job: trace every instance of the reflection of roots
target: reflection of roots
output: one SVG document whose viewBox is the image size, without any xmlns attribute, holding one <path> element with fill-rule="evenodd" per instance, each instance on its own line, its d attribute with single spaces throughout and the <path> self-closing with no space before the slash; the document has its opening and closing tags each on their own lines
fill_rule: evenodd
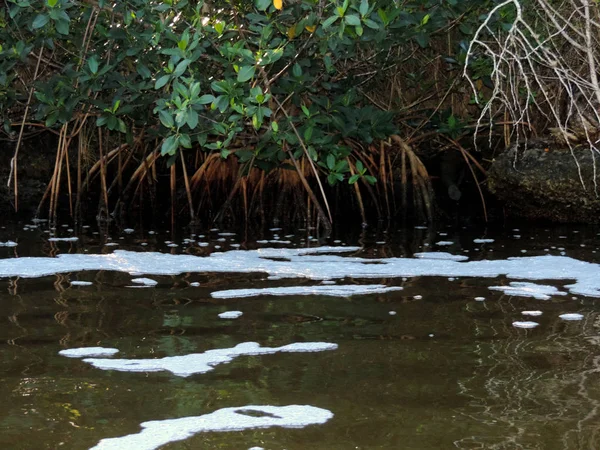
<svg viewBox="0 0 600 450">
<path fill-rule="evenodd" d="M 520 334 L 516 338 L 479 346 L 480 369 L 470 378 L 460 382 L 460 392 L 471 399 L 467 412 L 459 411 L 481 425 L 473 434 L 455 442 L 456 448 L 513 449 L 517 448 L 532 449 L 562 448 L 567 449 L 595 449 L 600 446 L 597 423 L 600 401 L 600 392 L 595 374 L 600 372 L 600 352 L 579 336 L 586 334 L 579 330 L 577 335 L 569 332 L 569 328 L 578 326 L 589 327 L 591 320 L 586 323 L 568 324 L 561 323 L 561 333 L 553 333 L 541 339 Z M 593 329 L 589 334 L 598 335 L 597 329 Z"/>
</svg>

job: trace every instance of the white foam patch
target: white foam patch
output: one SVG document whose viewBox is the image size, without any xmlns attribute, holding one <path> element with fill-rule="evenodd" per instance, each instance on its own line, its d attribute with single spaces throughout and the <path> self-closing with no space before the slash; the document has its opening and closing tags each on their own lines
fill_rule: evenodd
<svg viewBox="0 0 600 450">
<path fill-rule="evenodd" d="M 89 286 L 93 284 L 92 282 L 86 281 L 82 281 L 75 280 L 70 282 L 70 284 L 73 286 Z"/>
<path fill-rule="evenodd" d="M 539 324 L 535 322 L 529 321 L 516 321 L 512 323 L 513 326 L 517 328 L 529 329 L 537 327 Z"/>
<path fill-rule="evenodd" d="M 16 242 L 10 240 L 5 242 L 0 242 L 0 247 L 14 247 L 18 245 Z"/>
<path fill-rule="evenodd" d="M 389 287 L 377 284 L 378 285 L 329 285 L 307 286 L 279 287 L 274 288 L 240 289 L 217 291 L 211 293 L 212 298 L 238 298 L 269 295 L 274 296 L 303 295 L 320 295 L 340 297 L 348 297 L 354 295 L 378 294 L 383 293 L 402 290 L 402 287 Z"/>
<path fill-rule="evenodd" d="M 442 246 L 449 246 L 454 244 L 454 242 L 452 241 L 440 241 L 435 243 L 437 244 L 435 245 Z"/>
<path fill-rule="evenodd" d="M 333 417 L 333 413 L 329 410 L 307 405 L 269 406 L 260 406 L 251 405 L 242 407 L 224 408 L 205 415 L 145 422 L 141 424 L 142 429 L 140 433 L 114 438 L 103 439 L 94 447 L 89 450 L 121 450 L 125 449 L 146 450 L 153 450 L 172 442 L 182 441 L 196 434 L 204 432 L 218 432 L 239 431 L 251 429 L 261 429 L 273 427 L 294 428 L 303 428 L 311 425 L 324 424 Z"/>
<path fill-rule="evenodd" d="M 115 348 L 93 347 L 84 347 L 80 348 L 67 349 L 59 351 L 60 355 L 71 358 L 97 357 L 101 357 L 112 356 L 120 351 Z"/>
<path fill-rule="evenodd" d="M 542 300 L 548 300 L 554 295 L 566 295 L 566 293 L 558 290 L 556 287 L 552 286 L 535 284 L 536 283 L 520 282 L 511 282 L 509 286 L 490 286 L 489 289 L 501 291 L 508 295 L 514 296 L 531 297 Z"/>
<path fill-rule="evenodd" d="M 104 370 L 112 370 L 128 372 L 151 372 L 168 371 L 178 376 L 185 377 L 200 373 L 204 373 L 214 370 L 214 366 L 230 362 L 237 357 L 244 356 L 265 355 L 278 353 L 317 352 L 337 349 L 337 344 L 320 342 L 295 343 L 279 347 L 261 347 L 257 342 L 245 342 L 230 348 L 209 350 L 205 352 L 179 356 L 166 357 L 158 359 L 104 359 L 90 358 L 82 360 L 95 367 Z"/>
<path fill-rule="evenodd" d="M 522 315 L 533 316 L 540 316 L 543 314 L 542 311 L 537 310 L 533 310 L 531 311 L 522 311 L 521 313 Z"/>
<path fill-rule="evenodd" d="M 467 261 L 469 257 L 461 255 L 455 255 L 445 252 L 423 252 L 419 253 L 415 253 L 414 256 L 415 258 L 424 259 L 440 260 L 461 261 Z"/>
<path fill-rule="evenodd" d="M 243 312 L 239 311 L 229 311 L 225 312 L 218 314 L 218 317 L 224 319 L 236 319 L 242 316 L 243 314 Z"/>
<path fill-rule="evenodd" d="M 477 244 L 493 243 L 494 241 L 494 239 L 486 239 L 480 238 L 482 239 L 474 239 L 473 242 Z"/>
<path fill-rule="evenodd" d="M 569 321 L 578 321 L 583 319 L 585 317 L 581 314 L 577 313 L 569 313 L 565 314 L 559 315 L 559 318 Z"/>
<path fill-rule="evenodd" d="M 146 286 L 154 286 L 158 284 L 158 282 L 152 279 L 148 278 L 136 278 L 131 280 L 131 282 L 138 284 L 140 284 Z"/>
<path fill-rule="evenodd" d="M 59 238 L 55 237 L 48 238 L 49 243 L 50 242 L 75 242 L 79 240 L 79 238 L 77 237 Z"/>
<path fill-rule="evenodd" d="M 346 257 L 334 254 L 359 251 L 359 247 L 332 247 L 324 246 L 312 248 L 236 250 L 201 256 L 117 250 L 109 254 L 62 254 L 55 257 L 29 257 L 0 259 L 0 277 L 19 276 L 25 278 L 38 277 L 67 272 L 107 270 L 126 272 L 137 272 L 156 275 L 175 275 L 188 272 L 221 273 L 245 273 L 260 272 L 285 278 L 303 278 L 315 280 L 353 278 L 384 278 L 430 276 L 455 277 L 497 277 L 503 275 L 508 278 L 524 280 L 574 280 L 574 284 L 564 286 L 574 295 L 600 297 L 600 265 L 564 256 L 551 255 L 509 258 L 504 260 L 457 261 L 446 257 L 439 259 L 430 257 L 369 259 L 357 257 Z"/>
</svg>

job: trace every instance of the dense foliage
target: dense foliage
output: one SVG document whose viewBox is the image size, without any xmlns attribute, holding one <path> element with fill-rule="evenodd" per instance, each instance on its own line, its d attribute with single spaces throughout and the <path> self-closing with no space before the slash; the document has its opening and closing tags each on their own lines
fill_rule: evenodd
<svg viewBox="0 0 600 450">
<path fill-rule="evenodd" d="M 227 157 L 234 152 L 246 172 L 253 166 L 269 171 L 305 159 L 332 184 L 342 181 L 374 183 L 377 166 L 354 151 L 353 141 L 367 146 L 405 129 L 412 138 L 419 131 L 434 131 L 455 139 L 462 135 L 473 98 L 460 80 L 469 40 L 494 2 L 475 0 L 336 0 L 239 0 L 190 2 L 186 0 L 135 0 L 112 2 L 104 0 L 9 0 L 0 14 L 0 111 L 4 134 L 15 139 L 22 124 L 59 130 L 71 140 L 90 126 L 102 128 L 132 144 L 137 139 L 152 143 L 173 163 L 181 150 L 194 148 Z M 489 59 L 472 57 L 472 75 L 482 90 L 489 81 Z M 511 7 L 495 16 L 491 26 L 510 24 Z"/>
</svg>

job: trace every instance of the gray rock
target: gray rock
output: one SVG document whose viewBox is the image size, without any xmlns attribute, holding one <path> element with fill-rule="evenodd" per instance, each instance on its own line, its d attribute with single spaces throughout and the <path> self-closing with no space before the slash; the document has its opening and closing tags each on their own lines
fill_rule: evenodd
<svg viewBox="0 0 600 450">
<path fill-rule="evenodd" d="M 600 156 L 595 156 L 589 148 L 575 148 L 572 154 L 569 148 L 560 147 L 550 141 L 537 141 L 528 143 L 527 148 L 522 144 L 518 149 L 514 147 L 497 157 L 488 172 L 488 189 L 505 203 L 508 214 L 515 216 L 533 219 L 541 219 L 565 223 L 600 223 L 600 188 L 595 188 L 594 175 L 596 179 L 596 183 L 600 184 Z"/>
</svg>

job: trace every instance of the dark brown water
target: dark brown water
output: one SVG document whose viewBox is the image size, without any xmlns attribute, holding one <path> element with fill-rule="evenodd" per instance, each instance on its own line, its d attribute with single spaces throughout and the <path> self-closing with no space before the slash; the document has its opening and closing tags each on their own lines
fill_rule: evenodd
<svg viewBox="0 0 600 450">
<path fill-rule="evenodd" d="M 250 405 L 311 405 L 334 413 L 330 421 L 298 429 L 280 428 L 204 433 L 161 447 L 165 449 L 247 449 L 258 446 L 268 450 L 343 449 L 591 449 L 600 448 L 600 334 L 599 299 L 566 295 L 543 300 L 509 296 L 487 287 L 507 283 L 506 279 L 422 277 L 405 279 L 343 280 L 344 284 L 378 283 L 404 287 L 403 291 L 350 297 L 299 296 L 214 299 L 210 295 L 214 290 L 316 284 L 302 280 L 267 280 L 264 274 L 189 273 L 175 276 L 151 276 L 159 285 L 145 289 L 131 289 L 129 274 L 102 271 L 62 274 L 30 279 L 0 278 L 0 360 L 0 449 L 89 449 L 102 439 L 138 433 L 142 422 L 208 414 L 223 408 Z M 357 256 L 373 257 L 400 256 L 429 248 L 466 255 L 473 259 L 502 259 L 513 256 L 561 253 L 584 261 L 599 262 L 597 230 L 583 228 L 537 229 L 522 230 L 438 230 L 408 230 L 386 233 L 344 234 L 325 241 L 364 246 Z M 168 372 L 135 373 L 99 370 L 80 360 L 59 356 L 60 349 L 91 346 L 117 347 L 125 358 L 160 358 L 231 347 L 250 340 L 272 348 L 296 342 L 329 342 L 338 344 L 337 351 L 242 356 L 207 373 L 180 378 Z M 25 232 L 17 224 L 0 231 L 0 243 L 10 239 L 20 242 L 16 248 L 0 247 L 0 258 L 114 251 L 92 229 L 81 230 L 79 242 L 49 243 L 43 227 Z M 256 240 L 271 239 L 272 232 L 246 239 L 217 236 L 216 232 L 204 232 L 209 246 L 182 245 L 182 237 L 136 231 L 131 235 L 112 233 L 120 248 L 202 255 L 231 248 L 231 243 L 240 243 L 242 249 L 278 245 L 256 244 Z M 281 230 L 281 239 L 292 242 L 277 247 L 306 246 L 307 231 Z M 535 320 L 541 325 L 531 330 L 512 327 L 514 320 Z M 237 320 L 222 320 L 217 314 L 236 309 L 245 314 Z M 582 321 L 562 321 L 557 315 L 570 312 L 583 313 Z M 524 310 L 543 310 L 543 316 L 527 319 L 520 313 Z M 92 286 L 74 287 L 68 280 L 92 280 Z M 496 241 L 481 245 L 472 242 L 483 235 Z M 435 247 L 442 240 L 454 241 L 449 247 Z M 566 280 L 543 283 L 561 288 Z M 167 247 L 166 240 L 175 241 L 179 247 Z"/>
</svg>

